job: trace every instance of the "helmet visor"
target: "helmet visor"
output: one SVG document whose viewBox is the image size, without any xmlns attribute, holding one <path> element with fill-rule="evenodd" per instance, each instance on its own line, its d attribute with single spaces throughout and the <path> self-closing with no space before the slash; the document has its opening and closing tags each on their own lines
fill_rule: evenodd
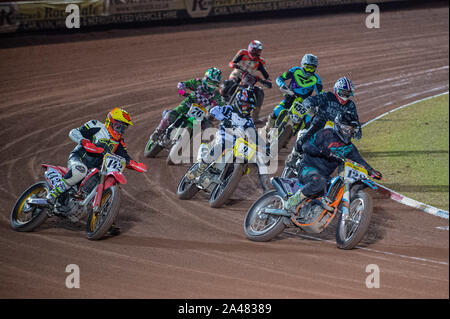
<svg viewBox="0 0 450 319">
<path fill-rule="evenodd" d="M 338 95 L 343 98 L 347 98 L 347 99 L 353 96 L 354 96 L 353 91 L 349 90 L 347 90 L 339 89 L 338 91 Z"/>
<path fill-rule="evenodd" d="M 260 56 L 262 52 L 262 49 L 254 48 L 252 48 L 251 53 L 252 55 L 256 56 Z"/>
<path fill-rule="evenodd" d="M 311 65 L 305 64 L 303 68 L 306 72 L 313 73 L 315 72 L 316 68 L 315 66 Z"/>
<path fill-rule="evenodd" d="M 352 136 L 355 130 L 355 127 L 353 125 L 349 125 L 341 124 L 340 127 L 341 132 L 346 136 Z"/>
<path fill-rule="evenodd" d="M 111 123 L 114 131 L 120 134 L 123 134 L 128 126 L 129 125 L 125 123 L 120 121 L 116 121 L 113 123 Z"/>
<path fill-rule="evenodd" d="M 213 90 L 217 88 L 219 84 L 219 83 L 208 78 L 206 78 L 206 80 L 204 82 L 208 89 Z"/>
</svg>

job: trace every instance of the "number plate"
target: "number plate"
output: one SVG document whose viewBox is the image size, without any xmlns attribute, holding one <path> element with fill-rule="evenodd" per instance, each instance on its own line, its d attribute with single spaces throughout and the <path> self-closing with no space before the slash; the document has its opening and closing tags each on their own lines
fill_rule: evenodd
<svg viewBox="0 0 450 319">
<path fill-rule="evenodd" d="M 198 121 L 204 120 L 203 119 L 207 113 L 207 110 L 198 104 L 194 103 L 193 103 L 187 115 L 194 118 Z"/>
<path fill-rule="evenodd" d="M 346 161 L 345 166 L 345 178 L 351 181 L 352 182 L 363 179 L 367 179 L 368 174 L 367 170 L 361 167 Z"/>
<path fill-rule="evenodd" d="M 234 149 L 234 153 L 235 157 L 241 157 L 247 159 L 245 160 L 250 160 L 254 155 L 256 152 L 256 144 L 251 144 L 241 138 L 238 138 L 235 143 Z"/>
<path fill-rule="evenodd" d="M 108 153 L 104 156 L 103 162 L 103 166 L 107 172 L 111 172 L 116 171 L 121 172 L 125 169 L 126 163 L 125 159 L 119 156 Z"/>
<path fill-rule="evenodd" d="M 305 116 L 308 111 L 306 107 L 304 107 L 302 103 L 297 101 L 298 102 L 294 102 L 291 108 L 291 117 L 292 121 L 296 124 L 300 122 L 303 117 Z"/>
<path fill-rule="evenodd" d="M 334 122 L 330 121 L 327 121 L 324 127 L 325 128 L 333 128 L 334 126 Z"/>
</svg>

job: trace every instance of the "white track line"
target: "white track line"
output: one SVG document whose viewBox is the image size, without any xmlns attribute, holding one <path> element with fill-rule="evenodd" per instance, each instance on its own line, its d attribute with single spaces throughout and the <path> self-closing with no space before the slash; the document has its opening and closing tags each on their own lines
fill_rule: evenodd
<svg viewBox="0 0 450 319">
<path fill-rule="evenodd" d="M 384 189 L 389 192 L 391 199 L 402 204 L 421 210 L 425 212 L 448 220 L 449 218 L 449 212 L 426 204 L 407 197 L 388 188 L 382 185 L 375 183 L 378 186 Z M 442 93 L 425 98 L 409 103 L 382 114 L 367 122 L 362 125 L 362 127 L 366 126 L 371 123 L 389 114 L 414 104 L 434 98 L 440 96 L 444 95 L 449 93 L 449 91 Z"/>
<path fill-rule="evenodd" d="M 399 257 L 401 258 L 410 259 L 418 261 L 427 262 L 437 264 L 445 265 L 449 265 L 449 262 L 439 261 L 424 258 L 411 256 L 389 252 L 371 249 L 365 247 L 357 246 L 355 247 L 359 249 L 371 252 L 393 256 Z M 285 231 L 285 233 L 292 235 L 315 240 L 329 243 L 334 245 L 337 243 L 336 242 L 315 237 L 296 233 L 293 233 Z"/>
</svg>

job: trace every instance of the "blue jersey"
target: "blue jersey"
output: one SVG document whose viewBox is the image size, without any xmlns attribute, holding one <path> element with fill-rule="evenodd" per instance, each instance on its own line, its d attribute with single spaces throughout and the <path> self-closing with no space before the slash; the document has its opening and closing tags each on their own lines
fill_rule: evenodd
<svg viewBox="0 0 450 319">
<path fill-rule="evenodd" d="M 298 96 L 302 97 L 304 99 L 312 95 L 315 89 L 317 94 L 323 93 L 323 85 L 321 80 L 319 76 L 315 73 L 308 77 L 303 73 L 303 69 L 300 67 L 293 67 L 283 74 L 276 79 L 276 84 L 281 87 L 286 84 L 285 81 L 290 80 L 288 87 Z"/>
</svg>

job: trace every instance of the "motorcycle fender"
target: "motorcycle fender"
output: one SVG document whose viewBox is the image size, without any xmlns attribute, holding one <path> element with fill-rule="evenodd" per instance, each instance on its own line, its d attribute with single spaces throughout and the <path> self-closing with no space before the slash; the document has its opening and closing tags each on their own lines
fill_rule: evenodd
<svg viewBox="0 0 450 319">
<path fill-rule="evenodd" d="M 377 190 L 378 188 L 375 184 L 375 183 L 370 180 L 362 180 L 361 182 L 368 186 L 374 190 Z"/>
<path fill-rule="evenodd" d="M 118 172 L 113 172 L 111 173 L 110 173 L 106 176 L 104 184 L 104 191 L 117 183 L 124 184 L 128 183 L 127 182 L 126 178 L 122 173 Z"/>
</svg>

